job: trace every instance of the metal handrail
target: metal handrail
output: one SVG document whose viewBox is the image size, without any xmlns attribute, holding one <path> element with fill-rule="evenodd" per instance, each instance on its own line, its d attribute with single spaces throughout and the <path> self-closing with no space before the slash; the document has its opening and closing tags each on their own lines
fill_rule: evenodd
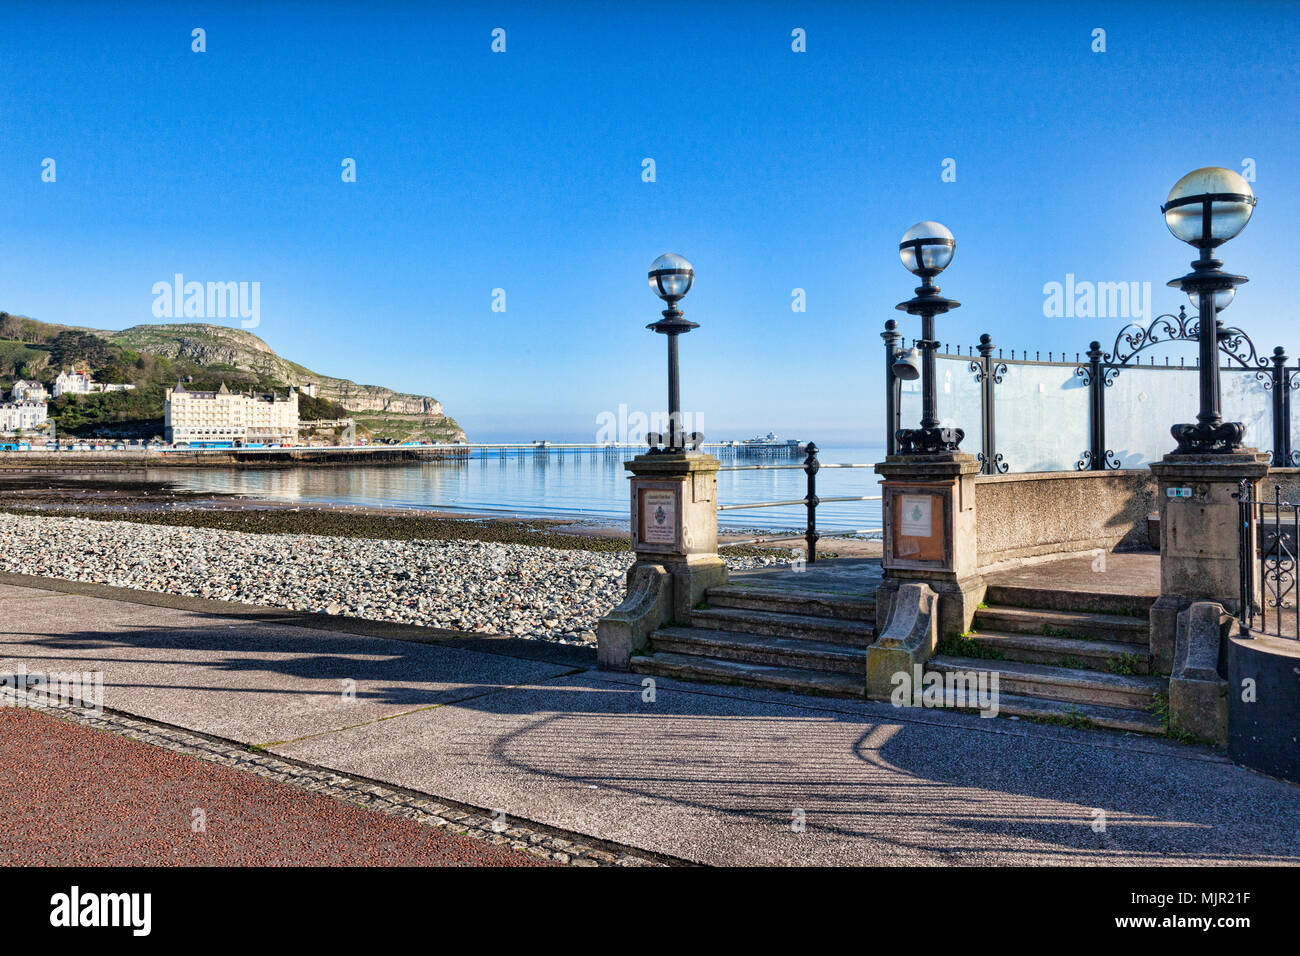
<svg viewBox="0 0 1300 956">
<path fill-rule="evenodd" d="M 720 543 L 719 547 L 741 546 L 774 541 L 786 540 L 800 536 L 798 532 L 768 535 L 755 538 Z M 850 529 L 833 529 L 823 533 L 838 535 L 879 534 L 882 530 L 879 526 L 870 528 Z"/>
<path fill-rule="evenodd" d="M 717 511 L 741 509 L 801 505 L 808 504 L 808 498 L 802 498 L 786 501 L 774 501 L 726 505 L 717 505 Z M 817 503 L 838 502 L 882 500 L 882 496 L 856 496 L 822 497 L 817 498 Z"/>
<path fill-rule="evenodd" d="M 794 469 L 805 470 L 807 464 L 783 465 L 767 465 L 760 464 L 756 465 L 727 466 L 719 468 L 718 471 L 770 470 Z M 874 468 L 875 464 L 869 463 L 818 463 L 819 468 L 823 469 L 832 468 Z"/>
<path fill-rule="evenodd" d="M 881 496 L 842 496 L 819 498 L 816 494 L 816 472 L 822 468 L 869 468 L 875 465 L 863 463 L 838 463 L 822 464 L 817 461 L 817 446 L 810 441 L 806 447 L 807 457 L 802 465 L 745 465 L 722 467 L 719 471 L 776 470 L 802 469 L 807 474 L 807 491 L 805 497 L 800 499 L 733 504 L 717 504 L 716 511 L 721 511 L 804 505 L 807 509 L 807 521 L 804 536 L 807 546 L 807 563 L 816 563 L 816 542 L 821 537 L 816 528 L 816 508 L 820 503 L 881 500 Z M 718 546 L 722 547 L 758 543 L 762 541 L 780 540 L 795 536 L 786 534 L 729 542 Z M 881 529 L 862 529 L 844 533 L 871 533 Z"/>
</svg>

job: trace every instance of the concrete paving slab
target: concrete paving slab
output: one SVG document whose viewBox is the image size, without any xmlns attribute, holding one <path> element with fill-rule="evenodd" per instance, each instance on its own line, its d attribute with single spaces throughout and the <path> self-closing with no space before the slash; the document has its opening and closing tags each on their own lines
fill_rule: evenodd
<svg viewBox="0 0 1300 956">
<path fill-rule="evenodd" d="M 1146 596 L 1152 597 L 1160 594 L 1160 558 L 1157 552 L 1136 552 L 1132 553 L 1106 553 L 1103 565 L 1092 556 L 1047 560 L 1012 569 L 986 573 L 984 577 L 987 584 L 1065 591 Z"/>
<path fill-rule="evenodd" d="M 880 559 L 851 558 L 822 559 L 797 570 L 786 564 L 745 571 L 734 571 L 729 574 L 729 584 L 789 592 L 833 593 L 856 597 L 873 597 L 884 573 Z"/>
<path fill-rule="evenodd" d="M 57 596 L 59 592 L 51 590 L 17 586 L 6 584 L 0 584 L 0 601 L 15 599 L 25 599 Z"/>
<path fill-rule="evenodd" d="M 1300 789 L 1219 761 L 1076 743 L 1029 727 L 1009 733 L 983 731 L 976 717 L 951 726 L 821 708 L 817 699 L 788 695 L 758 699 L 660 679 L 653 704 L 644 700 L 641 686 L 589 672 L 448 705 L 439 709 L 272 748 L 283 755 L 394 783 L 653 851 L 713 864 L 1038 864 L 1300 862 Z"/>
<path fill-rule="evenodd" d="M 333 730 L 561 674 L 572 669 L 564 665 L 479 653 L 439 644 L 426 645 L 270 623 L 251 623 L 237 618 L 56 593 L 46 600 L 30 600 L 14 594 L 0 599 L 0 670 L 89 671 L 103 671 L 105 707 L 245 743 L 280 741 Z"/>
</svg>

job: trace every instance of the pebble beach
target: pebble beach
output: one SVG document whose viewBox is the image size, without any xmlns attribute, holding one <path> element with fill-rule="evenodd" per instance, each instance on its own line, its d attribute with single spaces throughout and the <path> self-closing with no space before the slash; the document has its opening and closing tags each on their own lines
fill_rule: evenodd
<svg viewBox="0 0 1300 956">
<path fill-rule="evenodd" d="M 634 558 L 628 551 L 590 551 L 478 540 L 396 540 L 304 534 L 259 533 L 53 516 L 31 516 L 0 513 L 0 570 L 239 603 L 565 643 L 594 642 L 597 619 L 623 600 L 626 573 Z M 728 567 L 739 571 L 787 562 L 788 556 L 727 556 Z"/>
</svg>

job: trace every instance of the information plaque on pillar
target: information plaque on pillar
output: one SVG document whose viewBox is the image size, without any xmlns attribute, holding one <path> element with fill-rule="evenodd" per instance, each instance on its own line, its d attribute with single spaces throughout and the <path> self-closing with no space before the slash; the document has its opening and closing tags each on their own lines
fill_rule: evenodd
<svg viewBox="0 0 1300 956">
<path fill-rule="evenodd" d="M 640 544 L 667 551 L 679 548 L 681 522 L 680 485 L 665 487 L 641 487 L 637 489 L 637 537 Z"/>
<path fill-rule="evenodd" d="M 915 493 L 900 490 L 892 496 L 892 528 L 891 555 L 895 560 L 907 562 L 944 563 L 947 557 L 945 545 L 944 498 L 941 494 Z"/>
</svg>

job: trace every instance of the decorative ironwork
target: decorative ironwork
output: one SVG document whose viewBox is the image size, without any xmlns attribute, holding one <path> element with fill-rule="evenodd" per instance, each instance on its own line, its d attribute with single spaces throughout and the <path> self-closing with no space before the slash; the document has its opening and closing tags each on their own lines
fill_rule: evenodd
<svg viewBox="0 0 1300 956">
<path fill-rule="evenodd" d="M 1132 360 L 1141 353 L 1152 347 L 1177 342 L 1195 342 L 1199 340 L 1200 330 L 1199 316 L 1187 316 L 1186 306 L 1180 306 L 1178 315 L 1168 313 L 1158 316 L 1146 326 L 1132 323 L 1120 329 L 1111 351 L 1103 354 L 1103 364 L 1118 369 L 1135 366 Z M 1270 365 L 1269 357 L 1259 355 L 1253 342 L 1245 331 L 1237 327 L 1221 327 L 1216 331 L 1219 351 L 1247 370 L 1268 369 Z"/>
<path fill-rule="evenodd" d="M 1001 385 L 1011 365 L 1050 365 L 1071 368 L 1089 394 L 1089 443 L 1073 465 L 1078 470 L 1121 469 L 1124 461 L 1106 442 L 1106 392 L 1125 368 L 1148 367 L 1139 357 L 1154 346 L 1180 342 L 1199 343 L 1200 319 L 1181 306 L 1176 314 L 1168 312 L 1145 324 L 1130 323 L 1118 331 L 1110 351 L 1104 351 L 1098 341 L 1091 342 L 1085 361 L 1076 361 L 1044 362 L 1025 352 L 1005 360 L 988 335 L 981 336 L 978 347 L 957 348 L 955 353 L 945 350 L 945 358 L 963 360 L 980 388 L 981 446 L 978 456 L 984 474 L 999 474 L 1010 469 L 998 453 L 995 435 L 995 386 Z M 1300 389 L 1300 367 L 1289 366 L 1283 348 L 1261 356 L 1251 338 L 1241 328 L 1218 328 L 1218 350 L 1231 365 L 1252 374 L 1272 400 L 1272 442 L 1269 451 L 1274 466 L 1300 466 L 1300 449 L 1292 449 L 1290 391 Z M 1220 421 L 1182 425 L 1172 430 L 1181 454 L 1225 451 L 1239 446 L 1245 435 L 1241 424 Z M 891 374 L 887 378 L 886 406 L 890 448 L 898 449 L 901 383 Z M 884 335 L 887 367 L 891 366 L 901 338 L 892 322 Z M 1167 357 L 1163 367 L 1195 373 L 1200 369 L 1199 354 L 1193 364 L 1170 365 Z M 911 439 L 910 447 L 934 447 L 935 436 Z M 1150 367 L 1158 367 L 1153 357 Z"/>
<path fill-rule="evenodd" d="M 684 450 L 698 451 L 704 440 L 704 434 L 699 432 L 684 433 L 679 430 L 674 434 L 672 425 L 670 423 L 670 433 L 647 432 L 646 438 L 649 449 L 648 454 L 677 454 Z"/>
<path fill-rule="evenodd" d="M 1240 587 L 1238 616 L 1244 631 L 1300 639 L 1300 579 L 1298 575 L 1297 544 L 1300 539 L 1300 505 L 1283 499 L 1280 485 L 1274 485 L 1272 501 L 1261 499 L 1251 481 L 1242 479 L 1234 496 L 1238 501 L 1240 537 L 1239 550 Z"/>
<path fill-rule="evenodd" d="M 1105 364 L 1119 367 L 1128 366 L 1136 355 L 1156 345 L 1174 341 L 1196 341 L 1199 337 L 1199 319 L 1187 316 L 1185 306 L 1180 306 L 1178 315 L 1166 314 L 1158 316 L 1146 327 L 1133 322 L 1120 329 L 1110 352 L 1104 353 L 1102 357 Z M 1129 350 L 1124 350 L 1126 344 Z"/>
<path fill-rule="evenodd" d="M 1009 472 L 1009 463 L 1004 462 L 1004 456 L 1000 453 L 995 453 L 991 459 L 987 459 L 984 453 L 982 452 L 976 454 L 976 460 L 987 467 L 981 470 L 985 473 L 995 473 L 1000 474 Z"/>
<path fill-rule="evenodd" d="M 1093 454 L 1091 450 L 1084 450 L 1075 466 L 1075 470 L 1117 470 L 1121 468 L 1121 462 L 1112 450 L 1108 449 L 1097 458 L 1097 463 L 1094 468 Z"/>
<path fill-rule="evenodd" d="M 1254 343 L 1244 331 L 1236 327 L 1224 327 L 1220 326 L 1217 331 L 1219 351 L 1233 359 L 1244 369 L 1268 369 L 1270 365 L 1269 357 L 1257 354 Z"/>
<path fill-rule="evenodd" d="M 958 451 L 961 440 L 965 437 L 965 431 L 959 428 L 935 428 L 900 429 L 897 434 L 898 453 L 906 455 L 911 454 L 937 454 Z"/>
<path fill-rule="evenodd" d="M 1215 425 L 1200 422 L 1174 425 L 1171 429 L 1171 434 L 1177 442 L 1176 454 L 1210 454 L 1231 452 L 1241 447 L 1245 432 L 1245 424 L 1238 422 L 1221 421 Z"/>
<path fill-rule="evenodd" d="M 991 366 L 987 374 L 991 377 L 993 385 L 1003 384 L 1003 376 L 1009 371 L 1006 363 L 1000 361 Z M 976 384 L 982 384 L 986 377 L 985 367 L 982 360 L 970 361 L 969 370 L 974 373 L 974 380 Z"/>
</svg>

